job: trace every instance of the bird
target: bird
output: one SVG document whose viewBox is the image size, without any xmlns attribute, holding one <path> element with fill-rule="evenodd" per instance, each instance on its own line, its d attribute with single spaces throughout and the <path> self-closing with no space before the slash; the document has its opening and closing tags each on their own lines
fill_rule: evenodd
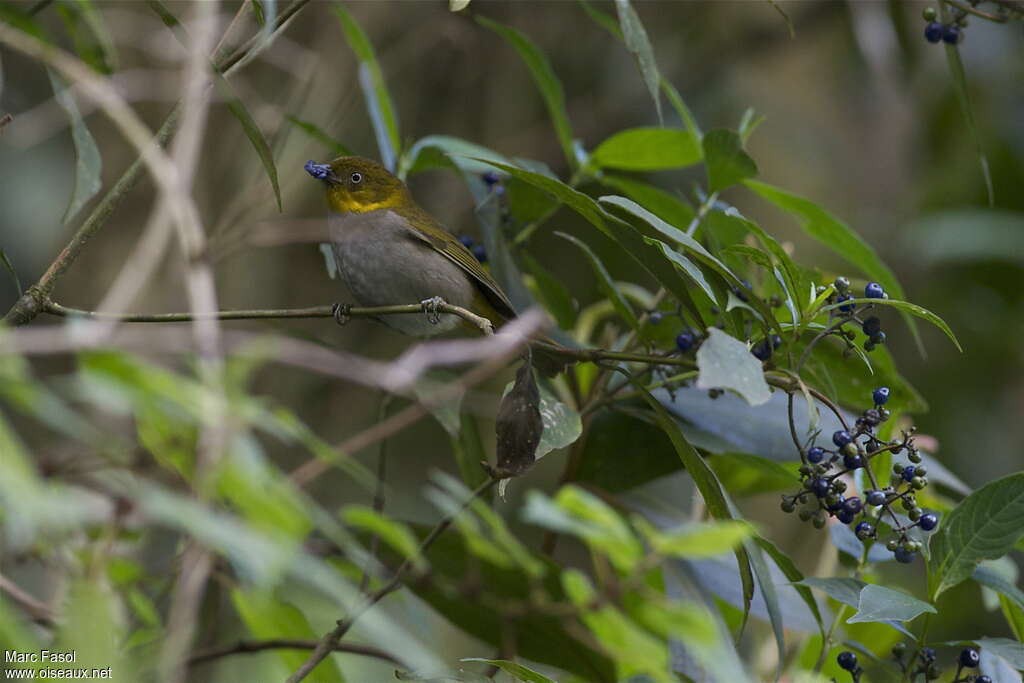
<svg viewBox="0 0 1024 683">
<path fill-rule="evenodd" d="M 488 319 L 496 328 L 517 315 L 507 295 L 471 251 L 436 219 L 416 202 L 405 183 L 376 161 L 356 156 L 342 156 L 326 164 L 309 161 L 304 168 L 310 175 L 324 182 L 329 213 L 328 225 L 332 251 L 342 279 L 359 305 L 369 307 L 428 302 L 437 298 Z M 406 315 L 381 316 L 381 321 L 401 333 L 416 337 L 429 337 L 471 325 L 452 313 L 428 316 Z"/>
</svg>

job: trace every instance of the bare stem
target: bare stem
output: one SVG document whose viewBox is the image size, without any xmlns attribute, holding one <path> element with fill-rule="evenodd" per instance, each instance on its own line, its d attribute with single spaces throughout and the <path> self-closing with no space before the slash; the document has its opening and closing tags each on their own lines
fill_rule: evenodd
<svg viewBox="0 0 1024 683">
<path fill-rule="evenodd" d="M 318 645 L 320 641 L 312 639 L 282 639 L 255 641 L 240 641 L 232 645 L 201 650 L 192 655 L 188 663 L 193 666 L 224 657 L 239 654 L 250 654 L 279 649 L 314 650 Z M 383 650 L 365 645 L 336 643 L 333 652 L 356 654 L 383 660 L 398 666 L 402 663 L 391 654 Z"/>
</svg>

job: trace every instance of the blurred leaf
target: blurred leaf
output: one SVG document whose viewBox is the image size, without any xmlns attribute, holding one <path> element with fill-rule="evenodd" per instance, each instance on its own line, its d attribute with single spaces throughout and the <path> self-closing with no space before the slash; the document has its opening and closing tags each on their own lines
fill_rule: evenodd
<svg viewBox="0 0 1024 683">
<path fill-rule="evenodd" d="M 1014 635 L 1019 641 L 1024 639 L 1024 609 L 1016 602 L 1000 594 L 999 599 L 999 605 L 1006 621 L 1010 627 Z"/>
<path fill-rule="evenodd" d="M 543 432 L 534 458 L 538 460 L 552 451 L 569 446 L 579 438 L 582 432 L 582 424 L 580 414 L 562 401 L 543 384 L 540 388 L 540 402 L 539 406 L 543 425 Z"/>
<path fill-rule="evenodd" d="M 289 639 L 315 639 L 322 635 L 314 632 L 305 615 L 292 604 L 278 600 L 270 591 L 234 588 L 231 592 L 231 599 L 236 611 L 253 637 L 260 639 L 284 638 Z M 340 671 L 337 658 L 327 657 L 312 672 L 314 680 L 330 683 L 340 683 L 345 680 Z M 277 649 L 277 655 L 291 672 L 297 670 L 308 658 L 309 653 L 301 650 Z"/>
<path fill-rule="evenodd" d="M 525 268 L 533 279 L 529 284 L 533 294 L 537 299 L 552 316 L 561 329 L 570 330 L 574 326 L 577 315 L 576 304 L 570 292 L 563 282 L 544 267 L 526 251 L 521 251 L 520 257 Z"/>
<path fill-rule="evenodd" d="M 905 622 L 910 621 L 923 613 L 937 613 L 936 609 L 929 603 L 919 600 L 903 592 L 873 584 L 868 584 L 860 592 L 857 606 L 858 611 L 848 619 L 847 623 L 896 620 Z"/>
<path fill-rule="evenodd" d="M 543 98 L 555 129 L 555 132 L 569 166 L 574 169 L 577 164 L 575 151 L 573 147 L 571 126 L 566 112 L 563 88 L 548 59 L 538 47 L 521 32 L 482 16 L 475 17 L 479 24 L 495 32 L 516 50 L 528 69 Z"/>
<path fill-rule="evenodd" d="M 890 269 L 880 260 L 875 250 L 847 225 L 818 206 L 811 201 L 762 182 L 748 179 L 744 181 L 748 188 L 782 209 L 796 216 L 803 230 L 881 284 L 886 291 L 896 299 L 903 299 L 905 295 L 901 286 Z M 907 313 L 902 314 L 911 331 L 919 348 L 923 350 L 916 324 Z"/>
<path fill-rule="evenodd" d="M 425 563 L 419 551 L 419 545 L 413 533 L 402 523 L 389 519 L 372 508 L 364 505 L 351 504 L 344 507 L 341 512 L 341 519 L 346 525 L 378 537 L 407 560 L 411 561 L 416 568 L 421 571 L 425 568 Z"/>
<path fill-rule="evenodd" d="M 744 146 L 753 132 L 765 119 L 764 115 L 757 116 L 752 107 L 746 109 L 738 127 L 738 132 L 742 145 Z"/>
<path fill-rule="evenodd" d="M 644 675 L 659 683 L 672 683 L 677 680 L 670 672 L 670 656 L 666 642 L 645 632 L 617 609 L 608 605 L 595 608 L 590 607 L 596 599 L 596 592 L 586 575 L 575 569 L 568 569 L 562 573 L 562 581 L 566 594 L 575 605 L 585 610 L 581 616 L 583 622 L 605 650 L 612 655 L 619 681 L 638 675 Z"/>
<path fill-rule="evenodd" d="M 67 593 L 66 601 L 61 610 L 60 629 L 56 637 L 54 650 L 70 650 L 76 653 L 75 662 L 67 664 L 56 664 L 54 668 L 67 669 L 82 667 L 88 669 L 104 669 L 108 667 L 131 679 L 127 671 L 129 664 L 120 657 L 119 641 L 124 633 L 120 618 L 122 606 L 117 594 L 102 582 L 95 582 L 84 579 L 77 579 L 72 581 Z"/>
<path fill-rule="evenodd" d="M 359 80 L 376 137 L 382 163 L 388 169 L 394 172 L 401 149 L 401 140 L 394 105 L 370 40 L 360 26 L 347 10 L 339 3 L 335 3 L 332 8 L 340 21 L 347 41 L 359 61 Z"/>
<path fill-rule="evenodd" d="M 1024 644 L 1007 638 L 981 638 L 970 642 L 975 643 L 981 650 L 1001 658 L 1006 661 L 1009 665 L 1018 670 L 1024 670 Z"/>
<path fill-rule="evenodd" d="M 74 44 L 75 52 L 82 60 L 99 73 L 110 74 L 118 69 L 118 59 L 116 46 L 104 21 L 92 0 L 74 0 L 61 3 L 55 8 L 65 24 Z"/>
<path fill-rule="evenodd" d="M 931 551 L 929 581 L 932 599 L 971 576 L 982 560 L 998 558 L 1007 553 L 1024 534 L 1024 527 L 1019 522 L 1024 514 L 1024 473 L 1016 473 L 991 482 L 968 496 L 942 520 L 941 526 L 931 539 Z"/>
<path fill-rule="evenodd" d="M 565 233 L 555 232 L 557 236 L 562 237 L 576 246 L 582 251 L 589 262 L 597 278 L 598 285 L 602 293 L 612 303 L 621 319 L 631 330 L 640 331 L 639 322 L 629 304 L 625 299 L 609 273 L 601 261 L 585 242 Z"/>
<path fill-rule="evenodd" d="M 0 247 L 0 261 L 11 276 L 16 288 L 19 297 L 21 297 L 23 293 L 22 286 L 16 270 L 7 253 Z"/>
<path fill-rule="evenodd" d="M 623 36 L 622 31 L 616 19 L 609 14 L 599 9 L 588 0 L 578 0 L 589 17 L 613 36 L 619 40 L 623 40 Z"/>
<path fill-rule="evenodd" d="M 994 207 L 995 201 L 993 185 L 988 161 L 983 149 L 979 131 L 972 111 L 965 70 L 960 56 L 958 46 L 943 43 L 955 92 L 967 127 L 968 133 L 975 146 L 975 150 L 980 166 L 987 193 L 989 207 Z M 952 19 L 948 7 L 943 3 L 939 3 L 940 14 L 943 22 L 950 23 Z"/>
<path fill-rule="evenodd" d="M 974 570 L 972 577 L 976 582 L 995 591 L 1000 595 L 1009 599 L 1020 608 L 1024 610 L 1024 592 L 1012 583 L 1001 576 L 990 568 L 982 565 Z"/>
<path fill-rule="evenodd" d="M 646 86 L 655 104 L 657 115 L 659 122 L 663 121 L 659 89 L 661 78 L 655 59 L 652 46 L 640 18 L 628 0 L 615 0 L 615 5 L 621 27 L 623 39 L 628 50 L 633 54 Z"/>
<path fill-rule="evenodd" d="M 642 519 L 638 519 L 638 526 L 653 551 L 661 555 L 672 557 L 693 558 L 715 557 L 738 548 L 743 540 L 751 537 L 755 530 L 746 521 L 730 520 L 686 524 L 676 528 L 661 531 L 647 524 L 641 524 Z"/>
<path fill-rule="evenodd" d="M 877 304 L 885 306 L 891 306 L 897 309 L 928 321 L 944 332 L 948 338 L 952 341 L 959 351 L 963 352 L 961 345 L 947 323 L 934 313 L 922 307 L 912 303 L 891 298 L 884 299 L 856 298 L 844 301 L 845 304 Z M 838 303 L 822 307 L 821 311 L 826 311 L 836 309 L 844 303 Z"/>
<path fill-rule="evenodd" d="M 755 162 L 743 149 L 742 141 L 736 132 L 724 129 L 716 129 L 705 133 L 702 143 L 709 188 L 709 192 L 721 191 L 757 174 L 758 170 Z"/>
<path fill-rule="evenodd" d="M 75 100 L 62 78 L 47 68 L 55 99 L 68 115 L 72 137 L 76 153 L 74 191 L 62 219 L 65 223 L 74 217 L 80 210 L 102 188 L 102 157 L 96 142 L 87 127 Z"/>
<path fill-rule="evenodd" d="M 698 389 L 731 389 L 737 392 L 752 406 L 761 405 L 769 400 L 771 392 L 764 378 L 761 362 L 750 353 L 745 344 L 716 328 L 709 328 L 708 337 L 701 345 L 696 354 L 697 362 L 700 373 L 696 385 Z"/>
<path fill-rule="evenodd" d="M 272 187 L 279 212 L 283 210 L 280 188 L 276 164 L 273 158 L 273 153 L 263 133 L 231 84 L 211 61 L 210 72 L 214 84 L 229 110 L 239 123 L 260 159 Z M 182 24 L 161 0 L 149 0 L 149 5 L 171 31 L 187 51 L 193 46 L 187 32 Z"/>
<path fill-rule="evenodd" d="M 913 221 L 901 234 L 902 245 L 925 265 L 961 264 L 982 261 L 1003 261 L 1024 266 L 1024 213 L 1001 210 L 965 210 L 949 211 L 928 215 Z"/>
<path fill-rule="evenodd" d="M 471 0 L 449 0 L 449 10 L 452 12 L 458 12 L 464 9 L 469 6 Z"/>
<path fill-rule="evenodd" d="M 480 464 L 487 461 L 487 454 L 484 448 L 477 419 L 471 415 L 466 415 L 461 417 L 459 434 L 451 439 L 453 449 L 459 472 L 465 485 L 471 488 L 475 488 L 484 482 L 488 475 Z"/>
<path fill-rule="evenodd" d="M 453 437 L 459 434 L 461 427 L 461 408 L 465 393 L 461 392 L 442 402 L 438 403 L 427 399 L 433 395 L 439 388 L 452 382 L 456 379 L 455 373 L 442 369 L 432 369 L 416 379 L 412 387 L 413 392 L 423 405 L 428 407 L 431 414 L 448 434 Z"/>
<path fill-rule="evenodd" d="M 661 87 L 667 97 L 685 126 L 691 133 L 695 139 L 703 139 L 703 134 L 698 123 L 690 110 L 687 106 L 676 88 L 669 82 L 663 78 L 661 82 Z"/>
<path fill-rule="evenodd" d="M 555 681 L 523 665 L 507 660 L 502 660 L 478 658 L 464 658 L 459 661 L 468 662 L 478 662 L 492 665 L 516 678 L 516 679 L 525 683 L 556 683 Z"/>
<path fill-rule="evenodd" d="M 993 683 L 1021 683 L 1022 679 L 1021 674 L 1017 671 L 1006 660 L 987 650 L 983 649 L 980 651 L 981 659 L 979 669 L 980 673 L 989 676 Z"/>
<path fill-rule="evenodd" d="M 590 162 L 596 167 L 636 171 L 650 171 L 686 167 L 700 162 L 701 156 L 700 145 L 689 131 L 665 128 L 646 127 L 630 129 L 618 132 L 605 140 L 592 152 Z"/>
<path fill-rule="evenodd" d="M 328 134 L 315 124 L 301 119 L 290 114 L 285 117 L 287 121 L 294 125 L 306 133 L 309 137 L 326 146 L 334 156 L 348 156 L 352 154 L 349 148 Z"/>
<path fill-rule="evenodd" d="M 610 410 L 597 412 L 590 421 L 576 480 L 593 485 L 612 493 L 627 490 L 680 469 L 681 464 L 670 441 L 662 430 L 646 421 L 628 413 Z"/>
<path fill-rule="evenodd" d="M 561 488 L 552 500 L 535 489 L 529 492 L 521 515 L 525 521 L 559 532 L 573 535 L 584 541 L 595 550 L 605 554 L 616 568 L 622 572 L 632 571 L 643 555 L 643 549 L 638 539 L 625 521 L 614 509 L 594 495 L 574 485 L 566 485 Z"/>
<path fill-rule="evenodd" d="M 605 173 L 600 177 L 600 182 L 605 185 L 621 192 L 640 205 L 646 208 L 666 222 L 675 226 L 688 226 L 695 215 L 694 211 L 684 200 L 669 193 L 653 185 L 638 181 L 628 177 Z"/>
<path fill-rule="evenodd" d="M 825 629 L 820 609 L 809 588 L 800 584 L 805 578 L 791 558 L 764 537 L 757 535 L 753 540 L 760 548 L 770 556 L 778 568 L 789 581 L 794 589 L 807 606 L 816 622 L 820 632 L 824 632 Z"/>
</svg>

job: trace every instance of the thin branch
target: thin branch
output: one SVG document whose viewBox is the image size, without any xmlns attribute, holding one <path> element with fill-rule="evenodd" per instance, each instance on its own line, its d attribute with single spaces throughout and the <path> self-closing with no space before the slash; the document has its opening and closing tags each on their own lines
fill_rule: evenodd
<svg viewBox="0 0 1024 683">
<path fill-rule="evenodd" d="M 415 558 L 407 558 L 396 570 L 391 580 L 368 597 L 366 602 L 347 619 L 339 620 L 336 627 L 322 637 L 307 660 L 287 679 L 285 683 L 298 683 L 306 678 L 312 670 L 332 652 L 361 615 L 384 597 L 398 588 L 404 576 L 418 559 L 424 554 L 437 539 L 470 504 L 496 484 L 498 480 L 490 477 L 472 492 L 470 496 L 458 509 L 441 520 L 422 541 Z"/>
<path fill-rule="evenodd" d="M 0 574 L 0 591 L 6 594 L 12 601 L 23 609 L 36 622 L 49 627 L 55 624 L 53 611 L 48 606 L 25 591 L 4 575 Z"/>
<path fill-rule="evenodd" d="M 241 641 L 229 646 L 201 650 L 195 653 L 189 660 L 188 665 L 193 666 L 224 657 L 239 654 L 252 654 L 277 649 L 313 650 L 318 646 L 319 640 L 285 639 L 281 638 L 259 641 Z M 334 647 L 334 652 L 362 655 L 389 662 L 397 666 L 401 666 L 401 661 L 386 651 L 366 645 L 337 643 Z"/>
</svg>

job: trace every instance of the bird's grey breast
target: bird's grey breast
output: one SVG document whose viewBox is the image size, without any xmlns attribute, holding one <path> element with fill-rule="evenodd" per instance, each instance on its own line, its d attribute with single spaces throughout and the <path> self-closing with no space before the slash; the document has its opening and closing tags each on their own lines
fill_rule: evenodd
<svg viewBox="0 0 1024 683">
<path fill-rule="evenodd" d="M 466 273 L 415 234 L 403 217 L 389 210 L 378 210 L 359 214 L 331 214 L 329 226 L 335 258 L 342 277 L 357 302 L 365 307 L 416 303 L 437 296 L 454 305 L 469 307 L 476 291 Z M 384 323 L 407 334 L 426 336 L 450 330 L 459 322 L 455 316 L 445 315 L 436 326 L 420 315 L 390 315 L 383 318 Z"/>
</svg>

